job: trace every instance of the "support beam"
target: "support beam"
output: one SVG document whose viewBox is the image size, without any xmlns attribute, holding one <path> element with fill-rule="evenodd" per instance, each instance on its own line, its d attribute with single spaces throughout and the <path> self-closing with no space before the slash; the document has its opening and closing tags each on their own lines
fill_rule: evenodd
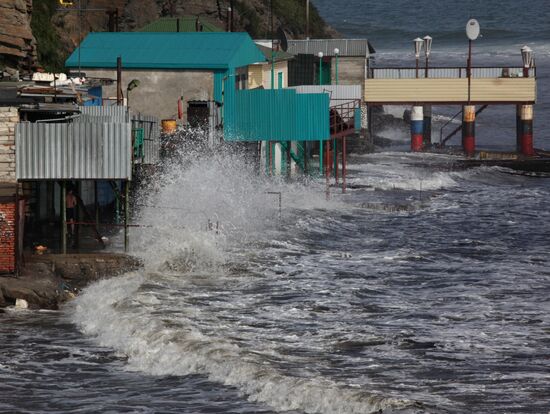
<svg viewBox="0 0 550 414">
<path fill-rule="evenodd" d="M 347 166 L 346 143 L 346 137 L 345 137 L 343 138 L 342 139 L 342 192 L 345 193 L 346 191 L 346 177 L 347 171 L 346 164 Z"/>
<path fill-rule="evenodd" d="M 424 105 L 423 110 L 423 147 L 426 148 L 431 146 L 432 141 L 431 137 L 432 129 L 432 105 Z M 427 73 L 427 67 L 426 70 Z"/>
<path fill-rule="evenodd" d="M 129 199 L 130 181 L 125 181 L 124 211 L 125 215 L 124 220 L 124 244 L 125 252 L 127 252 L 129 247 L 128 229 L 129 215 Z"/>
<path fill-rule="evenodd" d="M 465 105 L 463 108 L 462 138 L 462 143 L 465 154 L 470 157 L 474 155 L 475 151 L 475 126 L 476 110 L 474 105 Z"/>
<path fill-rule="evenodd" d="M 521 154 L 525 156 L 534 156 L 535 154 L 533 146 L 533 105 L 522 105 L 521 110 L 521 141 L 520 139 Z"/>
<path fill-rule="evenodd" d="M 423 147 L 423 142 L 424 138 L 423 133 L 424 119 L 422 106 L 413 106 L 411 112 L 411 152 L 418 152 L 422 151 Z"/>
<path fill-rule="evenodd" d="M 62 244 L 62 254 L 67 254 L 67 237 L 66 204 L 66 182 L 62 180 L 61 187 L 61 228 L 62 238 L 61 236 Z"/>
</svg>

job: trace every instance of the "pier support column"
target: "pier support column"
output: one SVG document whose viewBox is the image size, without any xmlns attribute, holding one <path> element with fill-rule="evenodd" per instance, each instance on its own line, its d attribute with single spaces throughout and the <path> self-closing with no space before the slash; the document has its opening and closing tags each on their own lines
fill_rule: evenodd
<svg viewBox="0 0 550 414">
<path fill-rule="evenodd" d="M 516 108 L 516 152 L 519 153 L 521 152 L 521 144 L 522 128 L 522 124 L 521 115 L 522 105 L 517 105 Z"/>
<path fill-rule="evenodd" d="M 413 106 L 411 113 L 411 152 L 420 152 L 423 148 L 423 139 L 424 141 L 423 132 L 424 117 L 423 114 L 423 106 Z"/>
<path fill-rule="evenodd" d="M 476 112 L 475 105 L 465 105 L 463 108 L 462 138 L 463 149 L 467 156 L 473 156 L 475 152 L 475 122 Z"/>
<path fill-rule="evenodd" d="M 535 154 L 533 146 L 533 105 L 521 105 L 521 131 L 520 144 L 521 154 L 528 156 L 534 156 Z"/>
<path fill-rule="evenodd" d="M 431 141 L 432 123 L 432 105 L 423 105 L 423 144 L 424 148 L 431 146 L 432 140 Z"/>
</svg>

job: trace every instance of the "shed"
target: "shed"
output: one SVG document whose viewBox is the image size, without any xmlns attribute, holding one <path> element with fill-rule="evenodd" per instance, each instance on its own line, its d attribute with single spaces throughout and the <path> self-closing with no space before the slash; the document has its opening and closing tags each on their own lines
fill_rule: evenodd
<svg viewBox="0 0 550 414">
<path fill-rule="evenodd" d="M 271 89 L 271 74 L 272 66 L 271 62 L 272 56 L 272 49 L 256 42 L 257 45 L 267 61 L 263 62 L 259 62 L 249 66 L 248 73 L 248 82 L 249 88 L 258 88 Z M 274 72 L 274 85 L 277 89 L 288 87 L 288 62 L 295 56 L 282 50 L 273 50 Z"/>
<path fill-rule="evenodd" d="M 232 94 L 239 85 L 236 81 L 242 75 L 246 75 L 249 64 L 265 61 L 264 56 L 247 33 L 213 33 L 201 32 L 195 33 L 110 32 L 106 33 L 90 33 L 66 61 L 66 67 L 73 69 L 80 67 L 88 76 L 116 78 L 116 68 L 117 56 L 121 57 L 123 70 L 122 75 L 123 94 L 127 94 L 126 87 L 134 78 L 140 81 L 140 86 L 132 90 L 130 100 L 132 109 L 164 119 L 178 117 L 177 103 L 181 96 L 184 103 L 191 101 L 215 101 L 223 103 L 222 91 L 227 95 Z M 107 98 L 116 96 L 116 85 L 104 88 Z M 183 122 L 187 122 L 187 105 L 183 105 Z"/>
<path fill-rule="evenodd" d="M 362 85 L 366 77 L 366 71 L 368 60 L 376 51 L 367 39 L 311 39 L 307 40 L 288 40 L 288 52 L 296 55 L 295 59 L 289 63 L 289 86 L 297 86 L 307 84 L 336 84 L 336 54 L 334 50 L 338 49 L 338 83 L 348 85 Z M 322 59 L 318 59 L 319 52 L 323 53 Z M 320 62 L 322 62 L 321 71 L 319 69 Z"/>
</svg>

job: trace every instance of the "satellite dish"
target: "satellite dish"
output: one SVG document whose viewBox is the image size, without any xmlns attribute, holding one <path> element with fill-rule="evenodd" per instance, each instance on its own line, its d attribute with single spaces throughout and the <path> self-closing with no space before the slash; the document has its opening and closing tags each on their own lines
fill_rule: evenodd
<svg viewBox="0 0 550 414">
<path fill-rule="evenodd" d="M 277 30 L 277 38 L 279 42 L 280 49 L 286 52 L 288 48 L 288 41 L 286 32 L 280 26 Z"/>
<path fill-rule="evenodd" d="M 478 21 L 475 19 L 471 19 L 467 22 L 466 29 L 466 34 L 469 40 L 476 40 L 480 34 L 480 27 Z"/>
</svg>

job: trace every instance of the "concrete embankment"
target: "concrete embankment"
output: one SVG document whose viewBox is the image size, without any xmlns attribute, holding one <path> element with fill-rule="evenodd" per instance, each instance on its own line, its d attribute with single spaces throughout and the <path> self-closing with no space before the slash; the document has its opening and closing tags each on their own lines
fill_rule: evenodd
<svg viewBox="0 0 550 414">
<path fill-rule="evenodd" d="M 126 255 L 100 253 L 102 254 L 34 255 L 25 256 L 25 264 L 18 277 L 5 276 L 0 278 L 0 308 L 17 304 L 19 306 L 35 309 L 58 309 L 61 304 L 77 295 L 80 290 L 93 281 L 103 278 L 115 276 L 140 267 L 140 262 L 136 259 Z"/>
</svg>

